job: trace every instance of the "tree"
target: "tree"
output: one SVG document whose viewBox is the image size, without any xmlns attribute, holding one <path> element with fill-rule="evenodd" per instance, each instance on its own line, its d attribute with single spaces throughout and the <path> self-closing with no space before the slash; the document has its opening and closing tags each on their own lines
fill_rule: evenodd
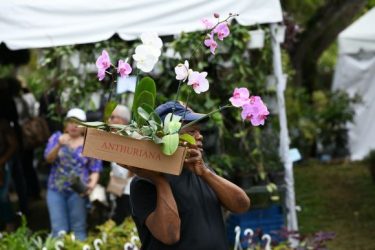
<svg viewBox="0 0 375 250">
<path fill-rule="evenodd" d="M 293 81 L 296 86 L 304 86 L 308 91 L 311 94 L 315 88 L 318 74 L 317 69 L 318 59 L 327 48 L 335 41 L 338 34 L 353 22 L 354 18 L 358 16 L 363 11 L 367 4 L 369 4 L 367 0 L 333 0 L 329 1 L 308 1 L 303 4 L 308 5 L 308 11 L 313 11 L 315 4 L 315 10 L 311 16 L 307 18 L 303 31 L 299 35 L 295 44 L 288 50 L 295 73 Z M 292 11 L 296 8 L 294 1 L 286 1 L 284 4 L 285 9 Z M 302 6 L 300 10 L 303 11 Z"/>
</svg>

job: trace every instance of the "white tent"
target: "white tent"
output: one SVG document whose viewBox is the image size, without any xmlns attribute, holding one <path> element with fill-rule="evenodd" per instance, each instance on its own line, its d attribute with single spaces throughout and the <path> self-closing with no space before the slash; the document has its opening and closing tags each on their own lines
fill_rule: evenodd
<svg viewBox="0 0 375 250">
<path fill-rule="evenodd" d="M 345 90 L 351 97 L 358 93 L 362 98 L 362 103 L 355 105 L 355 118 L 353 123 L 348 125 L 349 133 L 349 146 L 352 160 L 361 160 L 371 149 L 375 149 L 375 57 L 375 31 L 374 27 L 375 21 L 375 8 L 373 8 L 346 29 L 339 34 L 338 43 L 339 41 L 339 54 L 332 88 L 335 90 L 340 89 Z"/>
<path fill-rule="evenodd" d="M 284 92 L 286 85 L 286 78 L 283 74 L 281 66 L 280 42 L 276 38 L 276 23 L 282 21 L 282 10 L 279 0 L 220 0 L 216 1 L 202 0 L 177 1 L 159 0 L 79 0 L 72 1 L 59 0 L 15 0 L 0 2 L 0 42 L 4 42 L 10 49 L 39 48 L 73 44 L 90 43 L 108 39 L 116 33 L 125 40 L 135 39 L 141 33 L 147 31 L 154 31 L 161 35 L 179 34 L 183 31 L 187 32 L 204 29 L 199 20 L 204 17 L 211 17 L 214 12 L 220 13 L 225 17 L 229 12 L 241 14 L 236 19 L 241 25 L 248 25 L 270 23 L 271 27 L 274 71 L 278 83 L 277 94 L 280 122 L 280 154 L 285 165 L 286 173 L 287 193 L 286 198 L 288 229 L 298 231 L 295 206 L 294 183 L 292 164 L 289 158 L 289 141 L 285 109 Z"/>
<path fill-rule="evenodd" d="M 144 31 L 154 31 L 161 35 L 178 34 L 182 31 L 186 32 L 199 30 L 203 28 L 199 20 L 204 17 L 212 17 L 213 11 L 220 13 L 225 17 L 229 12 L 241 14 L 237 19 L 240 24 L 249 25 L 260 23 L 273 23 L 282 21 L 282 14 L 279 0 L 249 0 L 233 1 L 223 0 L 217 1 L 197 0 L 181 1 L 147 0 L 79 0 L 72 1 L 60 0 L 49 1 L 45 0 L 14 0 L 12 1 L 1 1 L 0 6 L 0 42 L 5 42 L 10 49 L 34 48 L 49 47 L 64 45 L 88 43 L 106 40 L 116 33 L 123 39 L 130 40 L 137 38 Z"/>
</svg>

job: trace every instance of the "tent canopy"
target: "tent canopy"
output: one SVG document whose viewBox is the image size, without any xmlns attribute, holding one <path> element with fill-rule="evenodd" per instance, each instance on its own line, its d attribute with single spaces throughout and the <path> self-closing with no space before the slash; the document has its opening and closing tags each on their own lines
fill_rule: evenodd
<svg viewBox="0 0 375 250">
<path fill-rule="evenodd" d="M 354 23 L 339 34 L 339 54 L 353 54 L 357 53 L 361 51 L 375 51 L 375 29 L 373 26 L 375 23 L 375 8 L 373 8 L 360 18 Z"/>
<path fill-rule="evenodd" d="M 282 22 L 282 11 L 279 0 L 221 0 L 217 1 L 197 0 L 182 1 L 152 0 L 79 0 L 72 1 L 60 0 L 51 1 L 47 0 L 15 0 L 0 2 L 0 42 L 4 42 L 10 49 L 40 48 L 74 44 L 91 43 L 108 39 L 116 33 L 124 40 L 131 40 L 136 38 L 143 32 L 154 31 L 161 35 L 179 34 L 183 31 L 187 32 L 201 30 L 205 27 L 199 22 L 200 19 L 213 17 L 214 12 L 220 13 L 224 19 L 230 12 L 241 14 L 236 19 L 242 25 Z"/>
<path fill-rule="evenodd" d="M 362 103 L 355 106 L 355 115 L 353 124 L 348 124 L 349 140 L 349 147 L 352 160 L 360 160 L 364 158 L 371 149 L 375 149 L 375 57 L 375 31 L 374 27 L 375 21 L 375 7 L 346 29 L 339 34 L 339 57 L 337 62 L 333 84 L 333 90 L 343 89 L 351 96 L 358 94 L 362 99 Z"/>
</svg>

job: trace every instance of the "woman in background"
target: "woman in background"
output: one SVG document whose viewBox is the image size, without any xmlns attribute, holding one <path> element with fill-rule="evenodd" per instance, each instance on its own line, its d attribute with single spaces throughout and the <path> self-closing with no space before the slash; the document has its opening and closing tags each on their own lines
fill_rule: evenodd
<svg viewBox="0 0 375 250">
<path fill-rule="evenodd" d="M 5 224 L 5 230 L 9 232 L 14 230 L 14 215 L 9 198 L 9 184 L 11 176 L 11 171 L 9 161 L 13 155 L 16 151 L 17 147 L 17 139 L 14 130 L 6 119 L 0 117 L 0 223 Z"/>
<path fill-rule="evenodd" d="M 52 165 L 48 182 L 47 201 L 52 230 L 52 236 L 56 237 L 60 231 L 73 232 L 78 240 L 85 240 L 87 236 L 86 225 L 86 218 L 87 216 L 85 195 L 89 195 L 99 180 L 99 173 L 102 169 L 102 165 L 101 161 L 82 156 L 82 151 L 84 139 L 84 128 L 80 128 L 71 118 L 75 118 L 85 122 L 86 116 L 85 111 L 75 108 L 68 111 L 66 118 L 66 122 L 65 133 L 60 132 L 56 132 L 50 137 L 44 154 L 46 161 Z M 79 185 L 83 186 L 84 190 L 76 190 Z"/>
</svg>

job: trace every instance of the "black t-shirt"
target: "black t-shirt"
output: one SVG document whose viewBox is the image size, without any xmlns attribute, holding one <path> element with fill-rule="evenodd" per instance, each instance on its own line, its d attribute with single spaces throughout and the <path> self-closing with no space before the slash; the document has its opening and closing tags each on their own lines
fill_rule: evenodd
<svg viewBox="0 0 375 250">
<path fill-rule="evenodd" d="M 136 224 L 142 244 L 142 249 L 147 250 L 156 250 L 169 249 L 180 250 L 184 249 L 189 250 L 227 250 L 228 248 L 224 224 L 221 210 L 221 206 L 214 192 L 202 179 L 191 172 L 184 169 L 180 176 L 166 175 L 171 187 L 178 209 L 181 221 L 180 241 L 173 245 L 165 245 L 152 236 L 145 223 L 146 218 L 156 207 L 156 189 L 154 185 L 147 180 L 137 177 L 134 178 L 131 184 L 131 188 L 130 195 L 132 211 L 132 216 Z"/>
</svg>

